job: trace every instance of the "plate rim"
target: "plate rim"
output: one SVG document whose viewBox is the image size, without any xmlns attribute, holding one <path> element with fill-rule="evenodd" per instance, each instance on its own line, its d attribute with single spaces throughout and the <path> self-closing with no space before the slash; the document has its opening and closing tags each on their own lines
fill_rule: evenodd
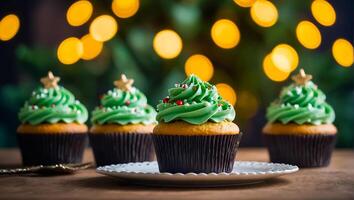
<svg viewBox="0 0 354 200">
<path fill-rule="evenodd" d="M 276 165 L 284 167 L 288 167 L 290 169 L 277 170 L 273 171 L 251 172 L 235 172 L 225 173 L 227 172 L 217 173 L 214 172 L 210 173 L 196 173 L 192 172 L 188 173 L 184 173 L 154 172 L 142 172 L 123 170 L 119 171 L 115 170 L 109 170 L 106 168 L 116 166 L 121 166 L 125 167 L 131 165 L 143 165 L 155 163 L 157 164 L 157 161 L 147 161 L 143 162 L 133 162 L 121 164 L 114 164 L 102 166 L 96 168 L 96 172 L 100 174 L 107 175 L 112 175 L 113 172 L 116 175 L 120 174 L 125 175 L 139 175 L 170 176 L 194 176 L 201 177 L 210 176 L 255 176 L 260 175 L 281 174 L 285 174 L 294 173 L 299 171 L 299 167 L 295 165 L 288 164 L 282 163 L 264 162 L 258 161 L 235 161 L 235 163 L 246 165 L 268 165 L 266 166 L 272 165 L 272 166 Z"/>
</svg>

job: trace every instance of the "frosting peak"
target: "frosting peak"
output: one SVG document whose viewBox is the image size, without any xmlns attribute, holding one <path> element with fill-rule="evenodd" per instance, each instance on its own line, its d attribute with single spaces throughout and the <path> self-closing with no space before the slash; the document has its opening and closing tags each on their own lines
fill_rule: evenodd
<svg viewBox="0 0 354 200">
<path fill-rule="evenodd" d="M 59 122 L 70 123 L 74 122 L 79 123 L 84 123 L 88 118 L 88 114 L 87 110 L 84 105 L 77 101 L 72 93 L 63 87 L 56 85 L 60 79 L 59 77 L 55 77 L 50 71 L 47 77 L 42 78 L 41 81 L 44 86 L 38 88 L 32 92 L 32 95 L 29 100 L 25 102 L 19 113 L 19 118 L 22 123 L 27 123 L 33 125 L 44 123 L 55 123 Z"/>
<path fill-rule="evenodd" d="M 180 120 L 193 124 L 201 124 L 210 121 L 214 122 L 231 121 L 235 118 L 235 112 L 233 107 L 219 95 L 215 86 L 203 81 L 194 75 L 190 75 L 186 80 L 179 84 L 175 84 L 175 86 L 167 91 L 169 95 L 165 98 L 157 105 L 158 113 L 156 119 L 159 121 L 168 122 Z"/>
<path fill-rule="evenodd" d="M 109 91 L 101 97 L 101 105 L 95 109 L 92 113 L 92 122 L 99 125 L 106 124 L 118 124 L 123 125 L 131 123 L 132 124 L 151 124 L 155 123 L 156 112 L 153 107 L 147 104 L 147 100 L 145 95 L 136 88 L 132 86 L 134 79 L 127 79 L 123 73 L 120 80 L 114 81 L 115 88 Z"/>
<path fill-rule="evenodd" d="M 312 75 L 306 75 L 302 68 L 299 74 L 293 77 L 294 83 L 287 87 L 283 88 L 278 99 L 277 99 L 268 107 L 266 116 L 269 122 L 280 122 L 284 124 L 291 123 L 291 122 L 299 124 L 313 124 L 317 125 L 322 124 L 328 124 L 333 122 L 335 118 L 335 114 L 333 109 L 330 105 L 326 103 L 326 97 L 322 91 L 311 81 Z"/>
</svg>

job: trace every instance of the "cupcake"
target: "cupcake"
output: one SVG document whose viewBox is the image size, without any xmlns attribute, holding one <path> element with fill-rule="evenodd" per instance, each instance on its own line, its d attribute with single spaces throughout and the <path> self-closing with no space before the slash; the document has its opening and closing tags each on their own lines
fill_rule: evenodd
<svg viewBox="0 0 354 200">
<path fill-rule="evenodd" d="M 200 173 L 209 173 L 232 172 L 234 161 L 240 138 L 240 134 L 238 126 L 232 122 L 235 117 L 235 112 L 233 106 L 222 98 L 219 94 L 215 86 L 201 80 L 196 75 L 191 75 L 180 84 L 176 84 L 175 87 L 168 90 L 169 95 L 160 102 L 157 107 L 158 114 L 156 118 L 159 123 L 154 129 L 153 134 L 153 140 L 160 172 L 181 173 L 187 173 L 191 172 Z"/>
<path fill-rule="evenodd" d="M 319 167 L 329 165 L 335 143 L 337 128 L 332 124 L 335 118 L 335 114 L 333 109 L 330 105 L 326 103 L 326 97 L 322 91 L 311 81 L 312 76 L 306 74 L 302 68 L 299 74 L 292 77 L 294 83 L 287 87 L 283 88 L 279 98 L 268 107 L 266 116 L 268 121 L 263 130 L 265 141 L 268 148 L 271 162 L 277 162 L 297 165 L 300 167 Z"/>
<path fill-rule="evenodd" d="M 35 165 L 50 165 L 59 164 L 80 163 L 82 158 L 87 139 L 86 137 L 88 129 L 85 123 L 88 118 L 88 112 L 84 105 L 77 101 L 72 93 L 63 87 L 58 85 L 60 78 L 54 76 L 50 71 L 47 76 L 41 79 L 43 86 L 38 88 L 32 92 L 32 95 L 29 100 L 25 102 L 19 113 L 19 119 L 22 123 L 17 130 L 18 142 L 22 156 L 23 164 L 28 166 Z"/>
<path fill-rule="evenodd" d="M 92 112 L 92 121 L 93 125 L 89 132 L 90 143 L 92 147 L 96 162 L 98 166 L 113 164 L 148 161 L 153 159 L 153 146 L 151 136 L 152 131 L 156 123 L 155 117 L 156 115 L 154 108 L 147 104 L 146 96 L 136 88 L 132 86 L 134 80 L 130 79 L 127 79 L 125 75 L 121 75 L 121 79 L 114 82 L 115 88 L 103 95 L 100 101 L 101 105 Z"/>
</svg>

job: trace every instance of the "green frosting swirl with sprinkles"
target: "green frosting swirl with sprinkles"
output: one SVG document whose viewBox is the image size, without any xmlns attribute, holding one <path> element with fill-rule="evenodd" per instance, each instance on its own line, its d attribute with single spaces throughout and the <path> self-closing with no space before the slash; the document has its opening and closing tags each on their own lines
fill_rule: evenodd
<svg viewBox="0 0 354 200">
<path fill-rule="evenodd" d="M 169 96 L 163 99 L 157 106 L 158 113 L 156 119 L 165 123 L 181 120 L 193 124 L 202 124 L 208 121 L 214 122 L 233 121 L 235 117 L 235 111 L 232 105 L 226 101 L 219 95 L 215 86 L 203 81 L 194 75 L 191 75 L 180 84 L 176 84 L 175 87 L 168 90 Z"/>
<path fill-rule="evenodd" d="M 132 124 L 152 124 L 156 123 L 155 116 L 156 118 L 156 113 L 155 109 L 151 106 L 147 104 L 147 100 L 145 95 L 136 88 L 129 86 L 133 83 L 128 83 L 129 80 L 125 76 L 120 80 L 115 82 L 117 88 L 110 90 L 102 96 L 101 101 L 101 105 L 95 109 L 92 113 L 92 122 L 99 125 L 108 124 L 117 124 L 121 125 Z"/>
<path fill-rule="evenodd" d="M 269 122 L 280 122 L 284 124 L 290 123 L 303 124 L 312 124 L 316 125 L 325 124 L 329 124 L 333 122 L 335 118 L 335 114 L 333 108 L 325 101 L 326 97 L 322 91 L 311 81 L 310 82 L 311 76 L 305 74 L 302 70 L 299 75 L 292 77 L 296 82 L 287 87 L 284 88 L 281 93 L 279 98 L 276 100 L 268 107 L 266 116 Z"/>
<path fill-rule="evenodd" d="M 84 105 L 75 99 L 74 95 L 69 91 L 63 87 L 57 85 L 59 78 L 53 76 L 50 71 L 48 77 L 40 79 L 45 86 L 44 87 L 40 87 L 33 91 L 31 96 L 29 100 L 25 102 L 24 106 L 20 110 L 19 115 L 19 119 L 23 124 L 27 123 L 32 125 L 36 125 L 44 123 L 51 123 L 51 124 L 59 122 L 69 123 L 73 123 L 73 122 L 82 124 L 86 122 L 88 118 L 88 112 Z"/>
</svg>

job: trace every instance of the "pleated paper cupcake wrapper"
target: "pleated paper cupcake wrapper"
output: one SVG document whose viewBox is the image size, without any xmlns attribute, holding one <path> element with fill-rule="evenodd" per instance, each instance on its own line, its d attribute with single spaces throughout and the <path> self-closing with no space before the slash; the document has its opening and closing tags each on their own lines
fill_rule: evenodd
<svg viewBox="0 0 354 200">
<path fill-rule="evenodd" d="M 151 161 L 153 158 L 153 145 L 151 137 L 151 134 L 141 133 L 101 133 L 97 134 L 89 134 L 90 141 L 93 151 L 97 166 L 101 166 L 113 164 L 119 164 L 123 163 L 136 162 Z"/>
<path fill-rule="evenodd" d="M 23 164 L 26 166 L 43 165 L 67 164 L 72 163 L 81 163 L 85 147 L 87 144 L 87 134 L 77 133 L 63 133 L 47 134 L 31 133 L 21 134 L 17 134 L 18 139 L 18 143 L 21 151 Z"/>
<path fill-rule="evenodd" d="M 264 134 L 265 143 L 268 148 L 269 153 L 271 162 L 291 164 L 306 168 L 307 167 L 321 167 L 328 166 L 330 162 L 332 153 L 335 145 L 336 139 L 336 135 L 326 135 L 322 134 L 312 135 L 270 135 Z"/>
<path fill-rule="evenodd" d="M 160 172 L 179 173 L 187 173 L 191 172 L 198 173 L 209 173 L 213 172 L 217 173 L 224 172 L 231 172 L 233 168 L 235 158 L 240 139 L 241 139 L 241 134 L 234 135 L 222 135 L 200 136 L 190 136 L 168 135 L 153 135 L 153 139 Z"/>
</svg>

